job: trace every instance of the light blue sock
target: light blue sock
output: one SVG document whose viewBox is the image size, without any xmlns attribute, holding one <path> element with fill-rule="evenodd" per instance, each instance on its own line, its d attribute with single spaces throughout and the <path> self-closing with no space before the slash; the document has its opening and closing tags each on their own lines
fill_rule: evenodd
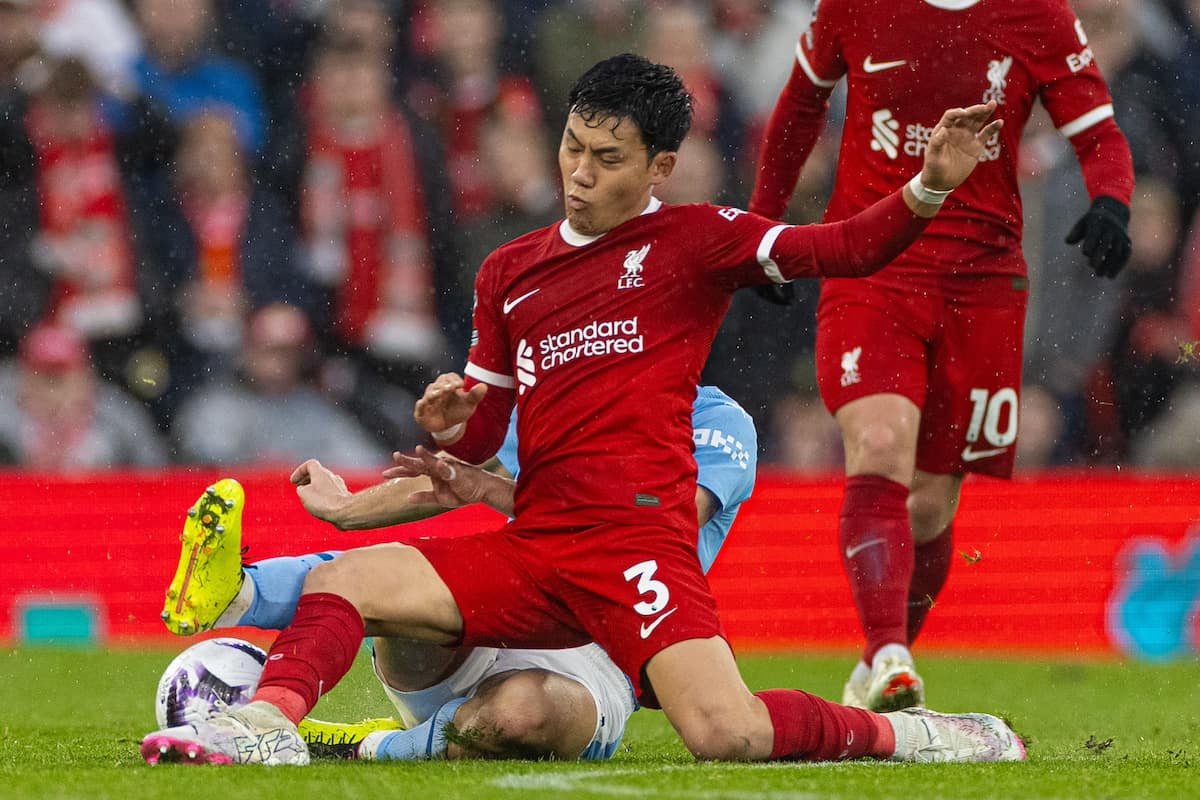
<svg viewBox="0 0 1200 800">
<path fill-rule="evenodd" d="M 336 557 L 342 551 L 331 551 L 295 557 L 282 557 L 263 560 L 243 568 L 245 574 L 254 584 L 254 597 L 248 609 L 238 620 L 238 625 L 270 630 L 282 630 L 292 622 L 306 576 L 315 567 Z"/>
<path fill-rule="evenodd" d="M 428 720 L 412 729 L 387 734 L 375 744 L 370 755 L 366 755 L 360 749 L 360 757 L 364 756 L 378 760 L 419 760 L 444 758 L 447 748 L 446 727 L 452 720 L 458 709 L 466 702 L 467 698 L 457 698 L 442 705 Z"/>
</svg>

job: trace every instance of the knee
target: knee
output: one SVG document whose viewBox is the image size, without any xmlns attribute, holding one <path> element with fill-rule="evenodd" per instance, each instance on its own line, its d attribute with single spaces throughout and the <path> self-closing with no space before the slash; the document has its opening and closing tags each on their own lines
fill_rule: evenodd
<svg viewBox="0 0 1200 800">
<path fill-rule="evenodd" d="M 688 750 L 698 760 L 742 761 L 763 759 L 770 755 L 774 738 L 774 729 L 766 708 L 760 700 L 746 692 L 744 697 L 719 699 L 708 703 L 704 699 L 681 712 L 675 710 L 670 716 L 672 722 Z"/>
<path fill-rule="evenodd" d="M 351 550 L 334 559 L 317 565 L 305 576 L 302 594 L 321 593 L 329 593 L 342 596 L 358 607 L 356 587 L 361 585 L 362 569 L 361 554 Z"/>
<path fill-rule="evenodd" d="M 761 756 L 755 752 L 754 744 L 755 736 L 745 721 L 724 716 L 697 718 L 684 728 L 679 729 L 680 735 L 689 752 L 698 760 L 741 761 L 754 759 Z"/>
<path fill-rule="evenodd" d="M 478 713 L 478 717 L 493 729 L 503 732 L 504 738 L 513 742 L 530 744 L 540 740 L 553 721 L 553 715 L 540 677 L 535 673 L 518 673 L 502 684 L 500 689 L 488 698 Z"/>
<path fill-rule="evenodd" d="M 860 473 L 879 474 L 907 485 L 911 478 L 911 471 L 914 454 L 910 453 L 906 444 L 909 440 L 896 426 L 886 421 L 878 421 L 860 427 L 848 437 L 847 446 Z"/>
<path fill-rule="evenodd" d="M 512 673 L 487 690 L 483 690 L 463 708 L 465 713 L 459 720 L 459 729 L 467 733 L 466 738 L 485 754 L 503 757 L 534 758 L 545 757 L 555 754 L 554 730 L 557 724 L 556 711 L 544 684 L 543 675 L 533 670 Z"/>
</svg>

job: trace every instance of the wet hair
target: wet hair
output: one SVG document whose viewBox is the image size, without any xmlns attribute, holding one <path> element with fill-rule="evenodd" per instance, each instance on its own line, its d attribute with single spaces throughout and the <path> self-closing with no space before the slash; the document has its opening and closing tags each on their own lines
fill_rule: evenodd
<svg viewBox="0 0 1200 800">
<path fill-rule="evenodd" d="M 637 125 L 651 158 L 657 153 L 677 151 L 691 126 L 693 101 L 676 72 L 668 66 L 654 63 L 638 55 L 627 53 L 598 62 L 580 77 L 568 94 L 568 111 L 580 115 L 590 128 L 610 123 L 614 128 L 626 119 Z"/>
</svg>

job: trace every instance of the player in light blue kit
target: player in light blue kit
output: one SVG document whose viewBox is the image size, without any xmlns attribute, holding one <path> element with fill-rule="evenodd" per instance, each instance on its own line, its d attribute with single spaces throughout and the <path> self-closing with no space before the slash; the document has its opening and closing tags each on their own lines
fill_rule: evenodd
<svg viewBox="0 0 1200 800">
<path fill-rule="evenodd" d="M 595 643 L 567 650 L 453 649 L 407 640 L 376 638 L 373 642 L 374 668 L 405 729 L 390 719 L 338 724 L 307 719 L 299 726 L 313 754 L 380 760 L 438 758 L 611 758 L 621 740 L 627 720 L 637 706 L 630 682 Z M 171 632 L 186 635 L 216 627 L 246 626 L 278 630 L 290 624 L 306 575 L 315 565 L 337 557 L 337 551 L 265 560 L 240 568 L 240 487 L 235 487 L 239 500 L 234 508 L 218 509 L 224 529 L 209 552 L 195 546 L 200 537 L 213 535 L 198 522 L 212 505 L 208 495 L 199 500 L 185 527 L 179 570 L 169 588 L 163 618 Z M 301 465 L 291 476 L 306 511 L 342 530 L 370 529 L 421 519 L 460 505 L 478 501 L 511 515 L 513 480 L 519 471 L 514 417 L 501 450 L 483 470 L 448 458 L 426 457 L 422 477 L 397 479 L 351 494 L 340 477 L 313 459 Z M 693 407 L 693 433 L 698 470 L 696 502 L 700 524 L 697 554 L 705 573 L 712 566 L 743 501 L 751 495 L 758 457 L 756 433 L 750 416 L 721 390 L 701 385 Z M 412 467 L 417 458 L 397 456 Z"/>
</svg>

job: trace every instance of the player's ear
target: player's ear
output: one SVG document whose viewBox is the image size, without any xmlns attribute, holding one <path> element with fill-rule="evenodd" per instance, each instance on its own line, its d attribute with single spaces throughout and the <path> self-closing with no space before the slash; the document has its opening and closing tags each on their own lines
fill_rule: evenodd
<svg viewBox="0 0 1200 800">
<path fill-rule="evenodd" d="M 664 182 L 671 174 L 675 166 L 677 159 L 677 153 L 673 151 L 664 151 L 655 154 L 650 163 L 650 176 L 652 185 L 658 185 Z"/>
</svg>

